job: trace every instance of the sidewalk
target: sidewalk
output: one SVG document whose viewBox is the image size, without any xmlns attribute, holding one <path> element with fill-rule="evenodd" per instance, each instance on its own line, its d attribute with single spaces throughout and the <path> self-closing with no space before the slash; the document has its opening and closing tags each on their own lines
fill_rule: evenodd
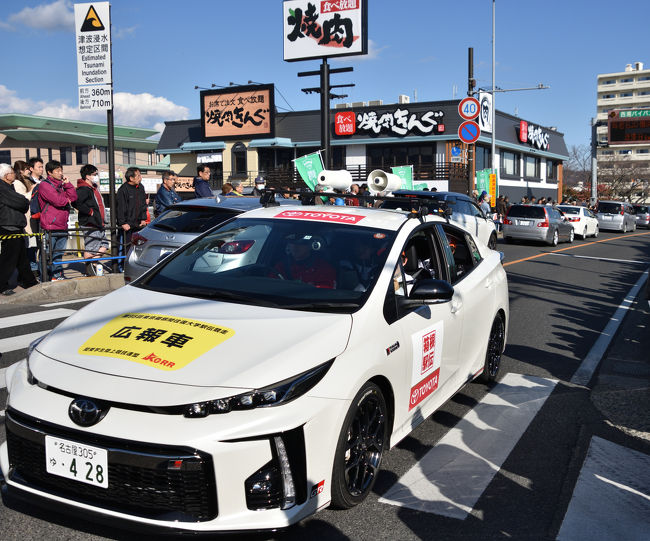
<svg viewBox="0 0 650 541">
<path fill-rule="evenodd" d="M 650 287 L 648 280 L 629 310 L 618 332 L 605 357 L 601 362 L 591 396 L 592 401 L 605 417 L 607 423 L 634 437 L 650 441 L 650 308 L 648 300 Z"/>
<path fill-rule="evenodd" d="M 0 295 L 0 304 L 10 304 L 14 305 L 29 304 L 40 304 L 44 303 L 70 300 L 80 298 L 104 295 L 124 285 L 124 277 L 123 273 L 115 274 L 107 274 L 103 276 L 86 277 L 84 273 L 85 267 L 84 263 L 72 263 L 64 267 L 64 273 L 68 280 L 41 283 L 26 290 L 19 286 L 15 287 L 15 294 L 8 296 Z"/>
</svg>

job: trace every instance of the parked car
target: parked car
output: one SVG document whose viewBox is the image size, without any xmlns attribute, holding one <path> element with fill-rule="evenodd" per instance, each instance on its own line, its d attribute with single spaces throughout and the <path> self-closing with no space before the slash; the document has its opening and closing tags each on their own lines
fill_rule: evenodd
<svg viewBox="0 0 650 541">
<path fill-rule="evenodd" d="M 143 274 L 164 257 L 211 228 L 248 210 L 260 207 L 259 197 L 216 197 L 214 198 L 189 199 L 171 206 L 142 230 L 132 235 L 132 247 L 128 252 L 124 267 L 125 282 L 131 282 Z M 294 200 L 277 198 L 279 205 L 294 205 L 299 203 Z"/>
<path fill-rule="evenodd" d="M 634 204 L 633 207 L 636 214 L 636 226 L 650 228 L 650 206 L 642 204 Z"/>
<path fill-rule="evenodd" d="M 586 207 L 570 205 L 558 205 L 556 208 L 560 210 L 566 217 L 568 222 L 573 226 L 575 234 L 584 240 L 588 236 L 598 237 L 599 229 L 598 221 L 594 213 Z"/>
<path fill-rule="evenodd" d="M 612 230 L 619 231 L 624 233 L 636 230 L 636 219 L 633 206 L 630 203 L 622 201 L 598 201 L 597 205 L 596 214 L 598 221 L 600 230 Z"/>
<path fill-rule="evenodd" d="M 466 195 L 457 192 L 404 190 L 398 190 L 392 193 L 396 198 L 413 197 L 429 199 L 446 202 L 452 212 L 451 221 L 460 225 L 475 236 L 484 244 L 491 249 L 496 249 L 497 243 L 497 236 L 496 227 L 491 216 L 485 216 L 474 199 Z M 404 208 L 404 202 L 387 200 L 382 204 L 382 208 Z"/>
<path fill-rule="evenodd" d="M 506 342 L 509 313 L 507 277 L 498 251 L 479 252 L 475 236 L 438 215 L 411 220 L 410 213 L 362 207 L 303 207 L 257 208 L 215 227 L 174 252 L 138 280 L 86 306 L 30 346 L 28 358 L 6 368 L 7 405 L 3 423 L 7 436 L 0 446 L 0 477 L 6 493 L 63 504 L 76 513 L 94 513 L 112 521 L 193 533 L 271 530 L 287 527 L 332 504 L 336 508 L 352 508 L 371 494 L 382 464 L 382 457 L 474 378 L 495 382 Z"/>
<path fill-rule="evenodd" d="M 559 210 L 550 206 L 542 205 L 532 205 L 514 204 L 509 209 L 504 220 L 503 234 L 506 242 L 511 242 L 515 240 L 524 240 L 541 241 L 553 246 L 557 245 L 560 240 L 565 240 L 571 243 L 574 239 L 574 228 L 565 218 Z"/>
</svg>

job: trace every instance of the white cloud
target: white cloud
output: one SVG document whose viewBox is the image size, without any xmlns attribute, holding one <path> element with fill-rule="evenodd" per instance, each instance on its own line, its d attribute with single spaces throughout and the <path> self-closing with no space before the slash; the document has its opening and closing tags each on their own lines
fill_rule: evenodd
<svg viewBox="0 0 650 541">
<path fill-rule="evenodd" d="M 162 96 L 155 96 L 149 93 L 136 94 L 125 92 L 117 92 L 114 96 L 114 116 L 116 124 L 162 130 L 164 126 L 163 122 L 167 120 L 183 120 L 189 117 L 189 109 L 184 106 L 178 105 Z M 32 114 L 59 118 L 103 122 L 106 116 L 104 111 L 80 111 L 77 107 L 64 100 L 57 100 L 49 102 L 32 100 L 18 97 L 16 92 L 0 84 L 0 113 L 15 113 Z"/>
<path fill-rule="evenodd" d="M 72 2 L 69 0 L 57 0 L 48 4 L 41 4 L 34 7 L 25 7 L 20 11 L 9 16 L 6 22 L 2 22 L 2 27 L 19 31 L 25 26 L 41 30 L 57 30 L 68 31 L 74 29 L 74 14 Z"/>
<path fill-rule="evenodd" d="M 361 61 L 374 60 L 379 58 L 382 51 L 388 48 L 388 46 L 378 46 L 377 43 L 370 39 L 368 41 L 368 53 L 365 55 L 360 55 L 340 57 L 334 57 L 330 59 L 333 62 L 348 62 L 346 63 Z"/>
<path fill-rule="evenodd" d="M 121 39 L 125 38 L 129 36 L 135 32 L 137 28 L 137 25 L 121 28 L 116 31 L 115 30 L 112 34 L 112 38 L 113 37 L 117 39 Z"/>
</svg>

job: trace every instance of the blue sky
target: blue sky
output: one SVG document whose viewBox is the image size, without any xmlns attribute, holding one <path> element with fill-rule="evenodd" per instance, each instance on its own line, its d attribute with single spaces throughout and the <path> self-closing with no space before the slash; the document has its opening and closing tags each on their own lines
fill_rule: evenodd
<svg viewBox="0 0 650 541">
<path fill-rule="evenodd" d="M 319 96 L 302 94 L 300 88 L 319 85 L 317 78 L 297 78 L 297 72 L 317 69 L 320 61 L 284 62 L 282 47 L 282 0 L 112 0 L 113 71 L 116 123 L 161 128 L 163 121 L 199 117 L 199 92 L 194 86 L 245 84 L 250 80 L 276 84 L 276 106 L 297 110 L 318 109 Z M 648 36 L 649 0 L 543 0 L 496 0 L 496 85 L 505 89 L 549 85 L 551 89 L 497 94 L 497 109 L 546 126 L 555 126 L 564 133 L 567 146 L 589 143 L 589 119 L 596 114 L 596 74 L 623 71 L 626 64 L 641 61 L 650 69 L 650 40 Z M 474 47 L 475 75 L 479 86 L 491 86 L 491 0 L 403 0 L 399 2 L 368 0 L 370 55 L 330 61 L 332 67 L 354 66 L 354 72 L 332 75 L 332 84 L 355 82 L 345 101 L 383 100 L 385 104 L 396 102 L 398 94 L 407 94 L 419 101 L 452 99 L 455 84 L 459 100 L 467 93 L 467 47 Z M 77 110 L 77 79 L 72 2 L 65 0 L 0 0 L 0 42 L 2 74 L 0 78 L 0 113 L 15 112 L 102 121 L 104 113 L 82 113 Z"/>
</svg>

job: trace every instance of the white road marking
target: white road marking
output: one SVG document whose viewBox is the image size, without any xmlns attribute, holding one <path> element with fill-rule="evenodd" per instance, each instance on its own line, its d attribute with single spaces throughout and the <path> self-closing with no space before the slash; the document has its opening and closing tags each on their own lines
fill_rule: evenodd
<svg viewBox="0 0 650 541">
<path fill-rule="evenodd" d="M 637 540 L 647 540 L 650 529 L 650 456 L 627 448 L 598 437 L 593 437 L 559 533 L 557 539 L 569 541 L 578 540 L 602 541 L 614 539 Z"/>
<path fill-rule="evenodd" d="M 5 328 L 21 325 L 26 325 L 39 322 L 68 317 L 77 311 L 75 310 L 60 308 L 58 309 L 41 311 L 0 318 L 0 328 Z"/>
<path fill-rule="evenodd" d="M 87 301 L 92 301 L 101 298 L 100 296 L 96 296 L 94 297 L 84 298 L 73 300 L 63 301 L 45 304 L 40 305 L 46 307 L 51 307 L 77 303 Z"/>
<path fill-rule="evenodd" d="M 555 387 L 557 380 L 509 373 L 471 410 L 379 500 L 381 502 L 458 519 L 465 519 Z"/>
<path fill-rule="evenodd" d="M 647 269 L 631 289 L 618 308 L 592 347 L 571 379 L 571 383 L 578 385 L 586 386 L 591 379 L 610 343 L 614 337 L 618 328 L 624 319 L 626 312 L 630 307 L 634 301 L 639 291 L 649 276 Z"/>
<path fill-rule="evenodd" d="M 4 353 L 8 353 L 12 351 L 23 349 L 28 347 L 31 342 L 40 337 L 50 332 L 50 329 L 3 339 L 0 339 L 0 352 Z"/>
<path fill-rule="evenodd" d="M 647 265 L 649 261 L 629 260 L 619 259 L 607 258 L 591 256 L 584 256 L 572 254 L 559 253 L 549 252 L 548 255 L 552 255 L 556 256 L 577 258 L 584 259 L 592 259 L 600 261 L 617 262 L 623 263 L 642 264 Z"/>
</svg>

